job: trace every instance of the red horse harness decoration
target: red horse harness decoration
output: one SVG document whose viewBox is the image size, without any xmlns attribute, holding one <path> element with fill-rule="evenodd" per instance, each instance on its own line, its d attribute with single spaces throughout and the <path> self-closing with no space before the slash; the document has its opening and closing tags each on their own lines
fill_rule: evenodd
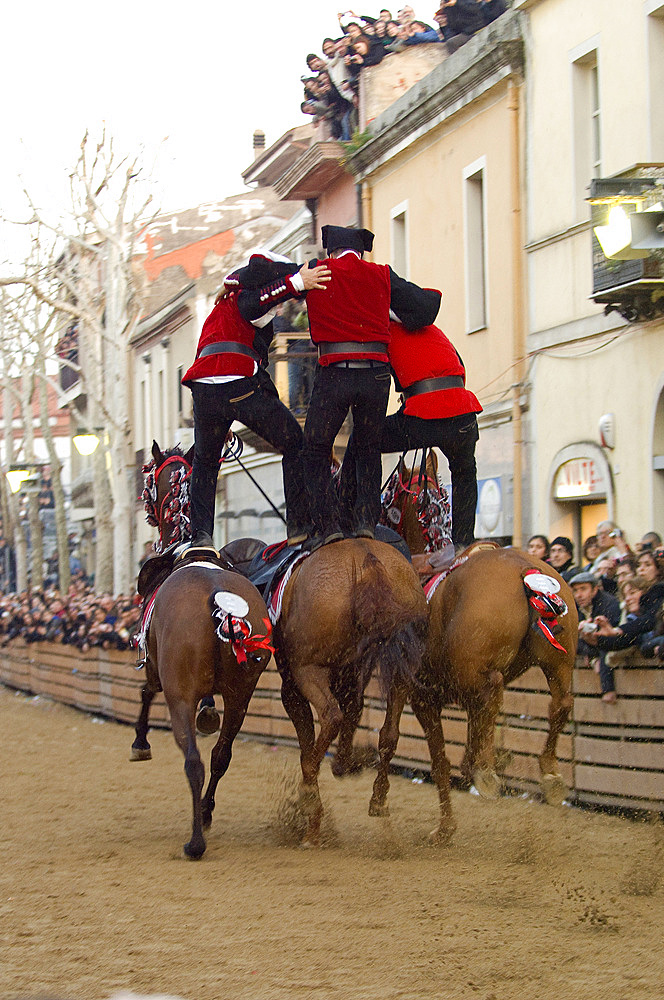
<svg viewBox="0 0 664 1000">
<path fill-rule="evenodd" d="M 381 514 L 380 523 L 395 530 L 403 537 L 403 514 L 400 503 L 411 503 L 416 507 L 417 517 L 422 533 L 426 552 L 432 552 L 441 550 L 447 541 L 451 541 L 451 512 L 447 491 L 438 480 L 422 471 L 416 480 L 411 476 L 407 484 L 403 481 L 400 463 L 386 483 L 381 498 Z"/>
<path fill-rule="evenodd" d="M 144 502 L 147 523 L 159 529 L 159 538 L 155 545 L 155 551 L 160 554 L 164 549 L 163 531 L 169 526 L 169 546 L 184 541 L 189 534 L 190 514 L 189 481 L 193 468 L 183 455 L 170 455 L 157 468 L 155 458 L 141 468 L 145 478 L 145 484 L 141 497 Z M 159 476 L 168 465 L 175 465 L 179 467 L 170 472 L 169 489 L 157 508 Z"/>
</svg>

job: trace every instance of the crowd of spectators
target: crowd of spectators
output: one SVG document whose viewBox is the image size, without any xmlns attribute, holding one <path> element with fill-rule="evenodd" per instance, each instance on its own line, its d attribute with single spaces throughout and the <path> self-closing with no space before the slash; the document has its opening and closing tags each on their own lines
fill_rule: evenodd
<svg viewBox="0 0 664 1000">
<path fill-rule="evenodd" d="M 574 564 L 574 546 L 569 538 L 559 536 L 551 542 L 543 534 L 533 535 L 528 542 L 528 552 L 550 563 L 571 586 L 579 614 L 579 640 L 578 653 L 599 675 L 603 701 L 613 702 L 617 700 L 613 672 L 616 666 L 629 664 L 635 658 L 654 658 L 664 663 L 664 547 L 660 535 L 649 531 L 631 549 L 622 530 L 611 521 L 604 521 L 597 525 L 596 534 L 587 538 L 583 545 L 583 558 L 578 566 Z"/>
<path fill-rule="evenodd" d="M 339 15 L 339 37 L 327 37 L 322 41 L 321 54 L 311 53 L 306 58 L 308 72 L 301 77 L 304 87 L 304 99 L 301 105 L 302 112 L 313 117 L 315 123 L 326 122 L 332 138 L 349 141 L 358 124 L 357 116 L 359 80 L 362 69 L 380 63 L 386 56 L 414 45 L 432 43 L 445 45 L 448 53 L 454 52 L 474 34 L 505 12 L 507 8 L 506 0 L 443 0 L 433 17 L 435 26 L 417 18 L 412 6 L 401 7 L 394 18 L 389 9 L 380 10 L 377 17 L 355 14 L 352 10 Z"/>
<path fill-rule="evenodd" d="M 133 596 L 114 597 L 109 594 L 96 594 L 80 572 L 64 598 L 56 589 L 35 589 L 0 597 L 0 643 L 4 646 L 20 636 L 25 642 L 53 642 L 72 645 L 82 651 L 97 647 L 122 650 L 132 645 L 132 638 L 139 626 L 140 607 Z"/>
</svg>

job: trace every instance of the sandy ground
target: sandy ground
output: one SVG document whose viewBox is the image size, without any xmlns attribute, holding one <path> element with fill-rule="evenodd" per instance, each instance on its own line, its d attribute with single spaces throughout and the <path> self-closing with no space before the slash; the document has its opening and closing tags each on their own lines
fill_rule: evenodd
<svg viewBox="0 0 664 1000">
<path fill-rule="evenodd" d="M 637 822 L 509 797 L 493 804 L 464 793 L 453 794 L 459 828 L 452 848 L 430 848 L 426 838 L 436 819 L 437 801 L 433 787 L 396 776 L 392 782 L 390 819 L 370 819 L 367 814 L 372 772 L 339 783 L 325 766 L 321 784 L 327 811 L 324 847 L 304 852 L 293 843 L 293 798 L 299 772 L 296 752 L 239 739 L 229 772 L 221 784 L 206 856 L 199 862 L 184 861 L 182 847 L 190 832 L 190 798 L 180 755 L 169 732 L 152 732 L 153 761 L 129 763 L 132 730 L 38 698 L 33 700 L 0 687 L 0 841 L 0 997 L 103 1000 L 119 990 L 170 994 L 189 1000 L 268 998 L 275 1000 L 416 1000 L 427 997 L 499 1000 L 655 998 L 664 995 L 664 889 L 660 879 L 664 850 L 664 830 L 659 822 Z M 201 740 L 206 765 L 213 740 Z"/>
</svg>

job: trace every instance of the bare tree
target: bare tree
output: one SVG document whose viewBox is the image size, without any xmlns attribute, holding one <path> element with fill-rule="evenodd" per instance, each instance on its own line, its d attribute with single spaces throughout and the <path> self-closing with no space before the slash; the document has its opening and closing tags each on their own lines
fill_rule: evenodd
<svg viewBox="0 0 664 1000">
<path fill-rule="evenodd" d="M 130 591 L 134 578 L 132 552 L 134 513 L 134 483 L 129 404 L 130 358 L 129 341 L 140 318 L 143 300 L 143 279 L 134 264 L 142 234 L 149 223 L 148 212 L 152 197 L 140 177 L 139 160 L 116 156 L 111 139 L 104 134 L 96 144 L 86 132 L 81 144 L 78 160 L 70 178 L 71 213 L 66 223 L 48 224 L 26 191 L 33 215 L 28 225 L 39 225 L 52 233 L 50 264 L 44 268 L 27 268 L 25 274 L 0 280 L 0 285 L 19 281 L 31 288 L 41 301 L 76 323 L 78 342 L 78 373 L 87 402 L 86 412 L 72 410 L 82 424 L 100 434 L 101 444 L 94 457 L 94 499 L 97 543 L 95 579 L 98 590 Z"/>
</svg>

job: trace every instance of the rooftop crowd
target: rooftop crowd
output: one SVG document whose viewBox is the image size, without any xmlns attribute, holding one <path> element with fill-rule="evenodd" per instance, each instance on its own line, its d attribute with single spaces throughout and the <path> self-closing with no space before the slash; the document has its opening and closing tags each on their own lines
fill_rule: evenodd
<svg viewBox="0 0 664 1000">
<path fill-rule="evenodd" d="M 664 662 L 664 548 L 660 535 L 649 531 L 631 548 L 622 530 L 611 521 L 603 521 L 597 525 L 596 534 L 587 538 L 583 544 L 583 557 L 577 565 L 574 560 L 574 545 L 568 537 L 559 536 L 550 542 L 545 535 L 538 534 L 531 537 L 527 546 L 529 553 L 547 562 L 556 569 L 571 586 L 579 614 L 579 642 L 578 653 L 599 675 L 603 701 L 613 702 L 617 700 L 613 675 L 614 666 L 627 666 L 636 659 L 645 658 Z"/>
<path fill-rule="evenodd" d="M 401 7 L 394 18 L 390 10 L 381 8 L 377 17 L 355 14 L 352 10 L 339 15 L 338 37 L 326 37 L 322 42 L 320 54 L 310 53 L 306 58 L 308 72 L 301 77 L 304 87 L 304 99 L 301 105 L 302 112 L 313 117 L 315 123 L 326 122 L 332 138 L 348 142 L 358 126 L 358 103 L 359 79 L 363 68 L 376 65 L 391 54 L 415 45 L 434 43 L 445 45 L 448 53 L 456 51 L 471 37 L 506 11 L 506 0 L 444 0 L 433 16 L 434 26 L 417 18 L 412 6 Z"/>
</svg>

